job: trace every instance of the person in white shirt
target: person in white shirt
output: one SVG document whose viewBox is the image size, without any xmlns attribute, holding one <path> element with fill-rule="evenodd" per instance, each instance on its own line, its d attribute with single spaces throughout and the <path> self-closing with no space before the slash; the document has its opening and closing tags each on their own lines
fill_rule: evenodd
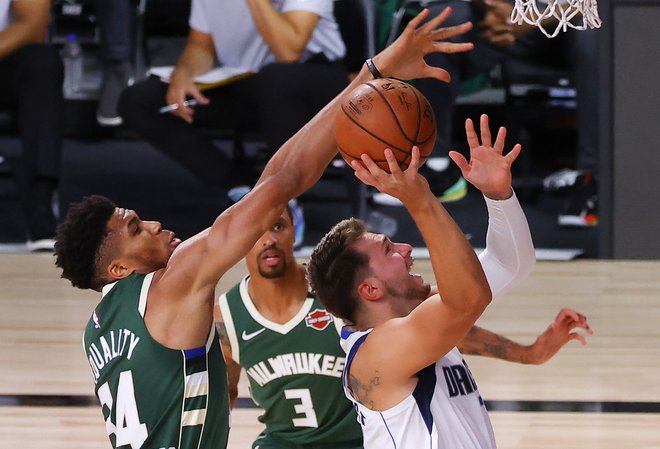
<svg viewBox="0 0 660 449">
<path fill-rule="evenodd" d="M 251 183 L 256 179 L 243 179 L 252 166 L 240 171 L 225 154 L 213 144 L 211 136 L 197 128 L 230 130 L 238 134 L 243 132 L 260 133 L 265 141 L 269 156 L 348 84 L 348 74 L 342 63 L 345 47 L 333 14 L 333 0 L 193 0 L 189 19 L 190 29 L 187 42 L 168 83 L 153 76 L 128 88 L 121 95 L 118 108 L 125 125 L 194 174 L 205 186 L 224 188 Z M 230 68 L 241 68 L 256 75 L 202 90 L 192 79 L 218 66 Z M 177 105 L 170 113 L 157 113 L 164 105 Z M 186 100 L 196 100 L 197 106 L 191 106 Z"/>
</svg>

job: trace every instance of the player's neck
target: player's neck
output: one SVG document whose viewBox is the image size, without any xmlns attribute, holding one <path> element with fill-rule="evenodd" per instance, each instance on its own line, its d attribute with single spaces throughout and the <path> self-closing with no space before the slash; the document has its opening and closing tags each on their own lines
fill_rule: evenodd
<svg viewBox="0 0 660 449">
<path fill-rule="evenodd" d="M 287 271 L 282 277 L 274 279 L 267 279 L 260 276 L 251 276 L 248 285 L 248 291 L 253 303 L 261 315 L 270 320 L 279 324 L 283 324 L 287 322 L 297 314 L 306 298 L 308 289 L 306 280 L 304 267 L 297 264 Z"/>
<path fill-rule="evenodd" d="M 357 330 L 364 330 L 377 327 L 392 319 L 405 317 L 412 312 L 419 303 L 407 300 L 402 301 L 391 297 L 387 299 L 382 299 L 377 302 L 368 302 L 364 303 L 363 308 L 360 312 L 353 327 Z"/>
</svg>

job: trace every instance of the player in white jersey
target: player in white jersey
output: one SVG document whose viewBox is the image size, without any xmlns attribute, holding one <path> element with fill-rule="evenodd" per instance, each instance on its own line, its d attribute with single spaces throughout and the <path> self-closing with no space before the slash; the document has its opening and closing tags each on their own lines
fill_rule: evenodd
<svg viewBox="0 0 660 449">
<path fill-rule="evenodd" d="M 309 266 L 311 284 L 322 302 L 331 313 L 351 323 L 342 331 L 342 344 L 348 353 L 344 377 L 346 395 L 355 403 L 363 432 L 365 448 L 430 449 L 495 448 L 493 432 L 483 401 L 468 367 L 456 346 L 472 327 L 494 295 L 499 294 L 531 271 L 535 261 L 533 244 L 525 217 L 511 187 L 511 165 L 520 152 L 520 144 L 504 155 L 505 128 L 500 128 L 495 143 L 491 143 L 487 116 L 481 116 L 481 144 L 470 119 L 466 123 L 471 162 L 454 151 L 449 155 L 462 170 L 464 177 L 484 194 L 489 214 L 489 225 L 486 250 L 477 258 L 463 234 L 431 192 L 426 181 L 416 172 L 419 165 L 417 150 L 409 169 L 403 172 L 398 168 L 390 151 L 385 151 L 392 175 L 381 171 L 367 155 L 352 166 L 361 180 L 401 200 L 413 217 L 428 247 L 439 294 L 433 294 L 431 287 L 419 276 L 410 273 L 413 263 L 410 245 L 392 242 L 385 236 L 366 232 L 363 224 L 356 220 L 345 220 L 328 233 L 313 252 Z"/>
</svg>

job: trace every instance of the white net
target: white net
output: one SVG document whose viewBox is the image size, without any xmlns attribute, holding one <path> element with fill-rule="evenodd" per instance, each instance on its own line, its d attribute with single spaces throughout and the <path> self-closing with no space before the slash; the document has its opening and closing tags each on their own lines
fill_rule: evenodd
<svg viewBox="0 0 660 449">
<path fill-rule="evenodd" d="M 557 36 L 559 32 L 565 32 L 569 27 L 578 30 L 599 28 L 602 23 L 598 13 L 596 0 L 548 0 L 547 3 L 534 0 L 516 0 L 511 17 L 511 22 L 520 25 L 524 22 L 538 27 L 549 39 Z"/>
</svg>

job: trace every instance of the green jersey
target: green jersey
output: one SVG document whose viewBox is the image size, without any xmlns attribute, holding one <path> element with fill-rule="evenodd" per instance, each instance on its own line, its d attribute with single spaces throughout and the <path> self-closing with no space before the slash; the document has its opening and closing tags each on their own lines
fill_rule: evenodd
<svg viewBox="0 0 660 449">
<path fill-rule="evenodd" d="M 308 297 L 298 313 L 288 323 L 280 324 L 268 320 L 258 312 L 248 293 L 249 276 L 218 299 L 231 346 L 233 360 L 246 369 L 249 381 L 252 398 L 266 412 L 258 419 L 266 425 L 265 435 L 292 444 L 311 445 L 320 444 L 339 448 L 362 447 L 362 435 L 354 409 L 342 390 L 341 377 L 345 361 L 345 355 L 339 344 L 338 330 L 333 318 L 315 297 Z"/>
<path fill-rule="evenodd" d="M 226 449 L 229 427 L 229 415 L 226 365 L 221 354 L 218 336 L 212 326 L 205 346 L 184 350 L 175 350 L 164 347 L 150 336 L 143 319 L 147 304 L 147 294 L 153 277 L 153 273 L 146 275 L 134 275 L 104 287 L 102 299 L 92 314 L 83 336 L 83 344 L 96 386 L 95 391 L 100 401 L 108 435 L 114 448 L 147 449 Z"/>
</svg>

